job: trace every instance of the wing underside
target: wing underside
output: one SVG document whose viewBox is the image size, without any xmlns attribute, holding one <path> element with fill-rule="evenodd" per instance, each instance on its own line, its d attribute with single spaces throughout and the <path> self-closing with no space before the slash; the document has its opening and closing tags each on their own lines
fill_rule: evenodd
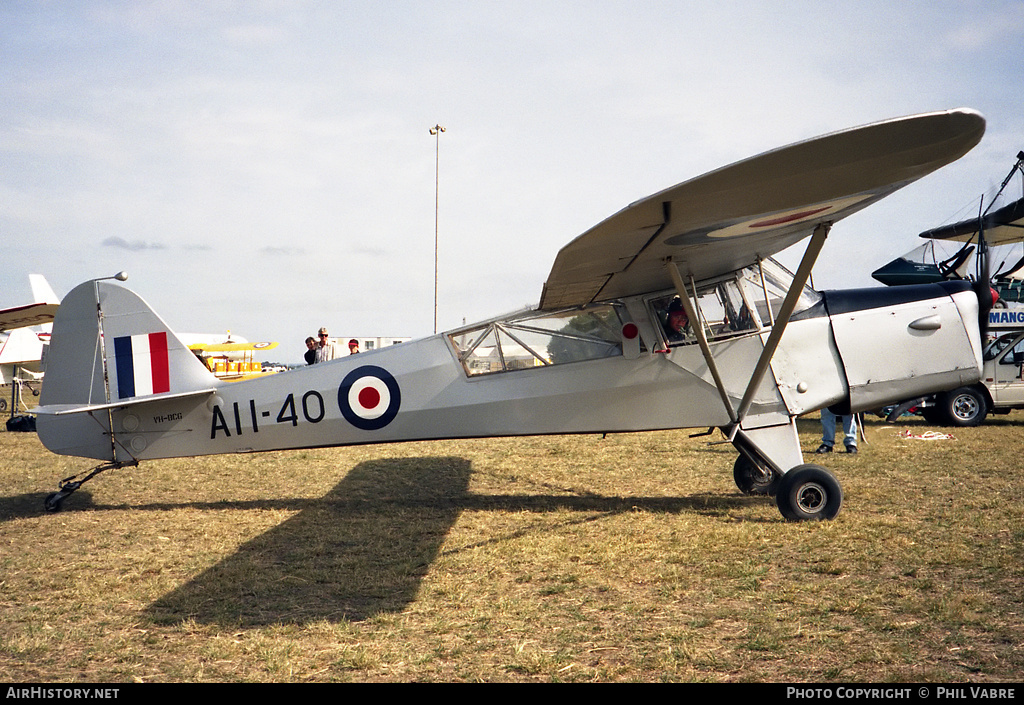
<svg viewBox="0 0 1024 705">
<path fill-rule="evenodd" d="M 1001 208 L 990 212 L 981 217 L 971 219 L 929 230 L 920 234 L 921 238 L 949 240 L 968 242 L 975 238 L 978 232 L 983 228 L 987 244 L 991 246 L 1010 244 L 1024 241 L 1024 197 Z"/>
<path fill-rule="evenodd" d="M 984 117 L 971 110 L 961 109 L 895 119 L 838 132 L 777 149 L 719 169 L 633 203 L 569 243 L 558 254 L 541 296 L 540 309 L 552 309 L 670 288 L 673 283 L 664 263 L 671 258 L 683 275 L 703 279 L 744 267 L 787 247 L 810 235 L 819 224 L 836 222 L 962 156 L 980 141 L 985 127 Z"/>
<path fill-rule="evenodd" d="M 34 303 L 26 305 L 0 310 L 0 331 L 45 324 L 53 321 L 58 305 L 50 303 Z"/>
</svg>

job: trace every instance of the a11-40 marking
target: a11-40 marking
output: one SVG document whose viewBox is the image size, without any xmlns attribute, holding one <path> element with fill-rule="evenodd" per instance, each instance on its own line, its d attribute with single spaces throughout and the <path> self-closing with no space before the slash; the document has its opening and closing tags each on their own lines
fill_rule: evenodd
<svg viewBox="0 0 1024 705">
<path fill-rule="evenodd" d="M 397 417 L 401 404 L 402 396 L 399 384 L 393 375 L 383 368 L 373 365 L 363 365 L 346 374 L 338 388 L 337 401 L 342 417 L 353 426 L 364 431 L 377 431 L 389 425 Z M 214 405 L 210 439 L 215 440 L 220 432 L 227 438 L 243 434 L 243 421 L 253 433 L 260 433 L 260 422 L 269 423 L 272 411 L 257 411 L 255 400 L 249 399 L 247 409 L 243 407 L 244 402 L 236 402 L 222 410 L 220 405 Z M 317 390 L 306 391 L 300 398 L 290 393 L 285 399 L 275 419 L 278 424 L 290 423 L 294 428 L 302 418 L 309 423 L 318 423 L 325 418 L 326 410 L 323 396 Z"/>
<path fill-rule="evenodd" d="M 243 435 L 243 419 L 252 432 L 258 433 L 260 429 L 260 421 L 271 417 L 271 411 L 258 412 L 255 400 L 250 399 L 246 410 L 239 402 L 235 402 L 224 411 L 216 404 L 213 409 L 211 432 L 211 439 L 216 440 L 219 432 L 223 432 L 225 438 L 230 438 L 233 431 L 235 435 Z M 297 402 L 294 394 L 289 393 L 276 417 L 276 423 L 289 423 L 293 426 L 297 426 L 301 418 L 310 423 L 318 423 L 325 417 L 326 409 L 322 395 L 314 389 L 302 395 L 301 399 Z"/>
</svg>

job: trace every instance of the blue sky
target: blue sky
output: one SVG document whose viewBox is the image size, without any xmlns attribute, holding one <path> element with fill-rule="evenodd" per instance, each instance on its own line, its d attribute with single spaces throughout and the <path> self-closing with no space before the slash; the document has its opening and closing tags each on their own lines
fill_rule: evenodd
<svg viewBox="0 0 1024 705">
<path fill-rule="evenodd" d="M 252 340 L 280 340 L 278 360 L 300 361 L 303 339 L 323 324 L 339 335 L 420 337 L 433 331 L 435 142 L 427 130 L 438 122 L 447 128 L 439 143 L 440 326 L 441 330 L 534 303 L 559 247 L 631 201 L 739 159 L 819 134 L 896 116 L 966 106 L 988 118 L 987 136 L 967 157 L 835 226 L 813 276 L 819 288 L 871 285 L 870 271 L 918 245 L 917 232 L 971 215 L 983 193 L 994 191 L 1024 144 L 1019 47 L 1024 46 L 1024 2 L 1009 2 L 583 2 L 301 2 L 57 2 L 0 3 L 0 307 L 29 301 L 28 272 L 43 273 L 59 295 L 84 280 L 128 270 L 129 282 L 176 331 L 234 331 Z"/>
</svg>

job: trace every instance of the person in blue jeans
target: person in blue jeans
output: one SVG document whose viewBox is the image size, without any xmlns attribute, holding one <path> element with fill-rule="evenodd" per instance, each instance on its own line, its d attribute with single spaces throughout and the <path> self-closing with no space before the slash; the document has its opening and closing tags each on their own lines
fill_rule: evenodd
<svg viewBox="0 0 1024 705">
<path fill-rule="evenodd" d="M 824 407 L 821 411 L 821 420 L 823 432 L 822 443 L 814 453 L 819 454 L 832 453 L 836 431 L 837 418 L 841 420 L 844 436 L 844 444 L 847 453 L 856 454 L 858 450 L 857 445 L 857 428 L 855 415 L 848 415 L 838 416 Z"/>
</svg>

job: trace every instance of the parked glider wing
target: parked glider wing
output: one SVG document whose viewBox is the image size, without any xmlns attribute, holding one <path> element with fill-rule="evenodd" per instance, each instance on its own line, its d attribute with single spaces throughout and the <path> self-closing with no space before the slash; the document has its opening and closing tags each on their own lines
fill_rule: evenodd
<svg viewBox="0 0 1024 705">
<path fill-rule="evenodd" d="M 1024 241 L 1024 197 L 1008 205 L 979 217 L 968 219 L 957 223 L 928 230 L 920 234 L 922 238 L 960 241 L 967 242 L 975 238 L 979 230 L 983 225 L 986 243 L 990 246 L 1005 245 Z"/>
<path fill-rule="evenodd" d="M 820 223 L 834 223 L 962 156 L 980 141 L 985 129 L 984 117 L 968 108 L 888 120 L 826 135 L 761 154 L 690 180 L 634 203 L 582 234 L 559 251 L 542 293 L 540 309 L 553 309 L 673 287 L 673 282 L 664 262 L 671 257 L 683 275 L 703 279 L 748 266 L 809 236 Z"/>
</svg>

